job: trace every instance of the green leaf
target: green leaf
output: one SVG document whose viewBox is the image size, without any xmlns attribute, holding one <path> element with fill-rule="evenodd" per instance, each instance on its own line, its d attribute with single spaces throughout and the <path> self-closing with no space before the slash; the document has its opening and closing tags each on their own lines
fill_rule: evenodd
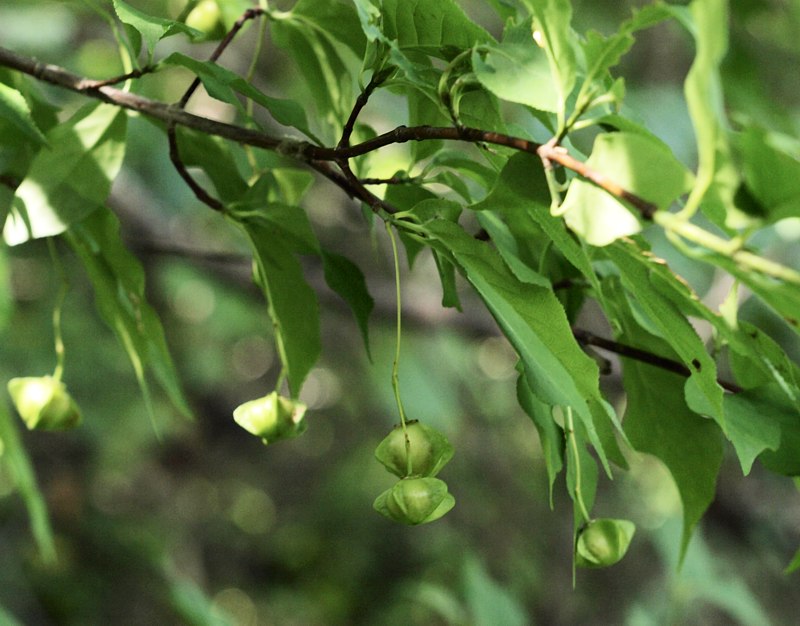
<svg viewBox="0 0 800 626">
<path fill-rule="evenodd" d="M 717 172 L 726 166 L 729 151 L 724 130 L 726 118 L 724 108 L 722 84 L 719 68 L 728 48 L 728 29 L 720 26 L 728 23 L 727 0 L 696 0 L 688 7 L 670 6 L 673 14 L 695 38 L 696 46 L 695 58 L 685 80 L 684 89 L 687 104 L 694 129 L 698 156 L 697 180 L 687 201 L 687 209 L 697 208 L 714 183 Z"/>
<path fill-rule="evenodd" d="M 502 214 L 510 224 L 515 224 L 512 230 L 515 234 L 524 233 L 527 239 L 533 237 L 523 229 L 527 223 L 537 224 L 546 237 L 564 256 L 577 269 L 592 282 L 596 281 L 596 276 L 590 259 L 586 251 L 566 229 L 563 220 L 552 216 L 549 208 L 550 196 L 541 160 L 534 155 L 523 153 L 518 153 L 508 160 L 493 188 L 484 200 L 469 207 L 477 211 L 492 211 Z"/>
<path fill-rule="evenodd" d="M 794 572 L 800 570 L 800 550 L 798 550 L 790 563 L 784 571 L 784 574 L 789 574 Z"/>
<path fill-rule="evenodd" d="M 558 96 L 552 89 L 552 83 L 546 55 L 530 38 L 527 44 L 513 43 L 505 43 L 475 48 L 472 53 L 472 66 L 476 76 L 482 85 L 500 99 L 530 106 L 540 110 L 554 112 L 558 110 Z"/>
<path fill-rule="evenodd" d="M 800 402 L 790 400 L 779 386 L 772 384 L 744 392 L 743 402 L 745 409 L 750 409 L 748 416 L 750 420 L 759 423 L 770 421 L 780 426 L 780 443 L 775 450 L 768 449 L 761 453 L 759 457 L 761 464 L 771 471 L 785 476 L 800 476 Z"/>
<path fill-rule="evenodd" d="M 166 342 L 162 326 L 155 310 L 147 303 L 145 293 L 144 271 L 140 263 L 123 245 L 119 233 L 119 223 L 115 215 L 107 209 L 99 209 L 67 231 L 66 238 L 82 262 L 95 292 L 96 307 L 104 321 L 114 332 L 127 353 L 136 374 L 147 408 L 155 422 L 146 375 L 149 370 L 153 374 L 181 415 L 189 416 L 191 412 L 182 391 Z"/>
<path fill-rule="evenodd" d="M 291 396 L 296 399 L 306 377 L 316 362 L 321 352 L 321 345 L 318 302 L 314 293 L 305 280 L 302 269 L 291 249 L 281 237 L 275 236 L 275 230 L 264 220 L 239 218 L 239 222 L 249 237 L 253 248 L 257 269 L 257 281 L 266 296 L 282 363 L 286 372 Z"/>
<path fill-rule="evenodd" d="M 637 361 L 623 359 L 623 380 L 627 395 L 627 405 L 623 422 L 625 431 L 633 447 L 640 451 L 654 455 L 664 463 L 672 475 L 683 503 L 683 536 L 681 546 L 681 560 L 685 554 L 693 529 L 714 498 L 716 480 L 723 458 L 722 435 L 714 422 L 700 417 L 690 410 L 681 394 L 672 391 L 685 383 L 683 378 Z M 624 333 L 619 340 L 657 354 L 669 354 L 666 344 L 636 328 L 629 319 Z"/>
<path fill-rule="evenodd" d="M 38 485 L 33 467 L 21 440 L 5 399 L 0 399 L 0 445 L 2 449 L 0 456 L 0 461 L 6 464 L 13 476 L 14 482 L 26 506 L 30 520 L 32 534 L 38 546 L 39 552 L 43 561 L 49 564 L 55 563 L 57 557 L 53 534 L 44 497 Z"/>
<path fill-rule="evenodd" d="M 148 15 L 122 0 L 113 0 L 114 8 L 120 21 L 136 30 L 141 36 L 146 44 L 148 52 L 148 58 L 152 58 L 155 45 L 162 39 L 182 32 L 192 37 L 202 37 L 203 33 L 180 22 Z"/>
<path fill-rule="evenodd" d="M 221 200 L 228 203 L 238 200 L 246 193 L 248 186 L 237 167 L 234 151 L 240 148 L 219 138 L 186 128 L 176 128 L 176 135 L 180 157 L 184 165 L 189 167 L 194 166 L 202 168 L 213 184 Z"/>
<path fill-rule="evenodd" d="M 577 71 L 577 59 L 574 45 L 577 38 L 570 25 L 572 16 L 572 3 L 568 0 L 524 0 L 535 18 L 534 29 L 541 34 L 541 44 L 546 52 L 557 94 L 559 117 L 561 124 L 565 121 L 567 104 L 567 100 L 575 84 Z"/>
<path fill-rule="evenodd" d="M 343 54 L 351 54 L 348 48 L 334 42 L 317 28 L 303 19 L 293 18 L 290 13 L 287 18 L 271 22 L 272 37 L 275 43 L 289 55 L 297 65 L 299 74 L 310 92 L 312 102 L 316 110 L 316 125 L 324 139 L 331 141 L 338 140 L 343 124 L 353 105 L 353 81 L 351 77 L 350 66 L 343 58 Z"/>
<path fill-rule="evenodd" d="M 314 140 L 318 141 L 310 130 L 304 109 L 296 102 L 292 100 L 276 98 L 266 95 L 240 76 L 211 61 L 199 61 L 176 51 L 161 62 L 165 64 L 185 67 L 197 75 L 201 80 L 209 95 L 221 101 L 236 106 L 243 114 L 245 110 L 235 93 L 243 95 L 266 109 L 276 121 L 283 125 L 295 128 Z"/>
<path fill-rule="evenodd" d="M 762 390 L 747 390 L 736 394 L 727 394 L 723 399 L 728 437 L 734 446 L 744 475 L 748 475 L 756 457 L 766 449 L 777 450 L 781 442 L 781 433 L 780 420 L 775 418 L 775 413 L 781 409 L 773 394 L 768 395 Z M 800 419 L 800 413 L 794 410 L 794 419 Z M 795 451 L 800 455 L 800 450 Z"/>
<path fill-rule="evenodd" d="M 44 149 L 37 154 L 26 177 L 16 190 L 11 211 L 6 221 L 3 234 L 8 245 L 17 245 L 30 240 L 59 234 L 104 204 L 124 158 L 127 116 L 124 110 L 108 104 L 90 104 L 79 110 L 69 121 L 54 128 L 46 136 L 52 149 Z"/>
<path fill-rule="evenodd" d="M 668 7 L 660 4 L 653 4 L 634 11 L 632 17 L 621 24 L 615 33 L 606 37 L 595 31 L 588 32 L 583 47 L 583 52 L 585 57 L 586 71 L 583 84 L 576 100 L 576 108 L 580 109 L 589 105 L 592 99 L 608 88 L 608 71 L 619 63 L 620 58 L 631 48 L 635 41 L 632 35 L 636 31 L 651 27 L 668 18 L 672 15 Z"/>
<path fill-rule="evenodd" d="M 12 296 L 11 281 L 11 270 L 5 246 L 0 246 L 0 332 L 2 332 L 10 320 L 14 305 Z"/>
<path fill-rule="evenodd" d="M 517 379 L 517 399 L 520 405 L 533 422 L 538 433 L 542 449 L 549 481 L 550 505 L 553 509 L 553 489 L 556 477 L 563 468 L 563 458 L 562 453 L 564 446 L 564 436 L 563 431 L 556 423 L 552 414 L 552 407 L 543 403 L 535 396 L 531 390 L 524 373 Z"/>
<path fill-rule="evenodd" d="M 338 0 L 299 0 L 291 11 L 294 18 L 301 17 L 325 36 L 330 37 L 348 47 L 360 58 L 365 54 L 366 40 L 362 31 L 358 14 L 351 3 Z"/>
<path fill-rule="evenodd" d="M 265 203 L 255 187 L 244 202 L 232 205 L 229 210 L 229 215 L 236 221 L 256 225 L 259 231 L 281 240 L 285 247 L 293 252 L 304 254 L 315 254 L 320 252 L 319 243 L 313 231 L 305 211 L 299 206 L 280 203 Z"/>
<path fill-rule="evenodd" d="M 751 126 L 735 137 L 735 146 L 739 155 L 747 189 L 758 203 L 759 216 L 764 218 L 770 223 L 789 217 L 800 217 L 800 159 L 797 151 L 785 149 L 795 142 L 786 137 Z"/>
<path fill-rule="evenodd" d="M 382 0 L 383 32 L 386 38 L 397 42 L 401 50 L 410 48 L 420 50 L 429 55 L 449 60 L 459 52 L 469 48 L 478 43 L 490 42 L 494 40 L 487 31 L 473 22 L 453 0 L 438 0 L 434 3 L 427 0 Z"/>
<path fill-rule="evenodd" d="M 575 341 L 563 307 L 550 289 L 535 285 L 519 282 L 507 268 L 496 251 L 486 244 L 467 235 L 457 224 L 441 219 L 428 222 L 426 227 L 435 247 L 449 256 L 476 290 L 523 361 L 527 380 L 532 391 L 540 401 L 552 406 L 573 407 L 587 431 L 587 436 L 608 470 L 606 452 L 616 455 L 614 448 L 607 450 L 596 429 L 595 413 L 609 409 L 599 394 L 598 381 L 599 373 L 596 363 L 582 351 Z M 613 421 L 612 413 L 604 413 L 605 426 Z"/>
<path fill-rule="evenodd" d="M 722 403 L 723 390 L 716 381 L 717 373 L 716 365 L 694 328 L 672 301 L 662 294 L 658 287 L 653 284 L 652 277 L 660 271 L 659 266 L 664 265 L 658 259 L 638 249 L 631 243 L 618 242 L 603 249 L 619 270 L 624 287 L 647 320 L 648 328 L 664 340 L 679 357 L 691 373 L 685 385 L 685 398 L 693 411 L 713 417 L 725 431 L 725 425 Z"/>
<path fill-rule="evenodd" d="M 25 99 L 20 92 L 0 82 L 0 119 L 4 119 L 24 134 L 26 138 L 39 147 L 47 145 L 47 140 L 31 116 L 31 112 Z"/>
<path fill-rule="evenodd" d="M 761 273 L 756 269 L 742 268 L 735 258 L 704 249 L 684 247 L 685 252 L 694 258 L 710 263 L 725 270 L 749 288 L 779 315 L 795 333 L 800 333 L 800 289 L 794 284 L 776 279 Z"/>
<path fill-rule="evenodd" d="M 692 176 L 663 143 L 651 136 L 637 133 L 615 132 L 597 135 L 591 155 L 586 163 L 591 169 L 612 180 L 623 188 L 652 202 L 661 208 L 665 208 L 680 195 L 691 188 Z M 605 246 L 619 238 L 637 233 L 642 230 L 637 217 L 618 199 L 595 185 L 581 179 L 575 179 L 571 184 L 564 202 L 559 210 L 570 228 L 592 245 Z"/>
<path fill-rule="evenodd" d="M 493 580 L 483 564 L 475 554 L 468 553 L 465 557 L 462 567 L 461 576 L 464 596 L 467 602 L 471 619 L 462 621 L 475 626 L 489 626 L 501 624 L 505 626 L 524 626 L 530 623 L 525 610 L 506 587 Z"/>
<path fill-rule="evenodd" d="M 363 339 L 368 356 L 371 360 L 368 328 L 369 318 L 374 307 L 374 302 L 368 291 L 364 277 L 360 269 L 346 257 L 333 253 L 322 251 L 325 280 L 329 287 L 342 297 L 349 306 L 354 315 Z"/>
</svg>

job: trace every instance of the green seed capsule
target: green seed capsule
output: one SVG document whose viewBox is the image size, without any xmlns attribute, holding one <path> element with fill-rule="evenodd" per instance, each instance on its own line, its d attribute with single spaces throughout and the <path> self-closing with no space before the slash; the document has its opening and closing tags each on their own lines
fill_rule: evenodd
<svg viewBox="0 0 800 626">
<path fill-rule="evenodd" d="M 67 391 L 64 383 L 49 376 L 27 377 L 11 379 L 8 383 L 8 391 L 18 413 L 29 429 L 52 430 L 65 430 L 77 426 L 81 420 L 80 409 Z"/>
<path fill-rule="evenodd" d="M 439 431 L 417 421 L 407 421 L 405 433 L 401 425 L 396 426 L 378 446 L 375 452 L 376 458 L 392 473 L 402 478 L 412 476 L 433 477 L 449 462 L 454 453 L 453 447 L 445 436 Z M 405 436 L 407 432 L 409 444 L 407 449 Z"/>
<path fill-rule="evenodd" d="M 576 545 L 576 565 L 589 568 L 604 567 L 612 565 L 621 560 L 626 553 L 635 532 L 635 525 L 627 520 L 612 519 L 604 518 L 590 521 L 579 533 Z"/>
<path fill-rule="evenodd" d="M 453 508 L 455 501 L 452 495 L 448 493 L 447 485 L 440 479 L 429 477 L 405 478 L 399 481 L 395 485 L 378 496 L 373 505 L 378 512 L 395 521 L 410 525 L 417 525 L 431 522 L 437 520 Z"/>
<path fill-rule="evenodd" d="M 275 391 L 263 397 L 246 402 L 235 409 L 233 413 L 234 420 L 247 431 L 263 439 L 264 445 L 283 439 L 293 438 L 305 431 L 307 425 L 304 419 L 307 407 L 302 403 L 280 395 Z"/>
</svg>

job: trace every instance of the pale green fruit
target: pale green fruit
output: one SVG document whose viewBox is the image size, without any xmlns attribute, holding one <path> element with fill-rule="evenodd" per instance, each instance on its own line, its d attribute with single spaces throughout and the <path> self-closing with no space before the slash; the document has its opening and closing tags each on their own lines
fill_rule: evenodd
<svg viewBox="0 0 800 626">
<path fill-rule="evenodd" d="M 445 435 L 435 429 L 414 420 L 406 423 L 405 434 L 401 425 L 396 426 L 377 447 L 375 453 L 376 458 L 392 473 L 402 478 L 413 476 L 431 477 L 436 475 L 452 457 L 454 453 L 453 447 Z M 407 450 L 405 436 L 406 432 L 409 440 L 409 446 Z"/>
<path fill-rule="evenodd" d="M 455 501 L 452 495 L 448 493 L 447 485 L 439 479 L 430 477 L 420 477 L 418 478 L 405 478 L 399 481 L 395 485 L 378 496 L 373 505 L 377 511 L 395 521 L 409 525 L 417 525 L 431 522 L 437 520 L 453 508 Z"/>
<path fill-rule="evenodd" d="M 29 429 L 54 430 L 61 430 L 73 428 L 81 422 L 81 415 L 79 407 L 68 393 L 64 384 L 50 376 L 41 377 L 28 377 L 11 379 L 8 383 L 8 391 L 18 413 Z"/>
<path fill-rule="evenodd" d="M 280 395 L 274 391 L 264 397 L 246 402 L 235 409 L 233 413 L 234 420 L 247 431 L 261 438 L 266 445 L 279 440 L 293 438 L 304 432 L 307 426 L 304 419 L 307 408 L 303 403 Z"/>
<path fill-rule="evenodd" d="M 215 0 L 201 0 L 189 13 L 184 21 L 186 25 L 199 31 L 204 34 L 203 39 L 220 39 L 225 33 L 220 7 Z"/>
<path fill-rule="evenodd" d="M 576 565 L 583 567 L 605 567 L 615 564 L 623 558 L 627 551 L 635 532 L 635 525 L 627 520 L 611 519 L 605 518 L 590 521 L 579 533 L 576 545 Z"/>
</svg>

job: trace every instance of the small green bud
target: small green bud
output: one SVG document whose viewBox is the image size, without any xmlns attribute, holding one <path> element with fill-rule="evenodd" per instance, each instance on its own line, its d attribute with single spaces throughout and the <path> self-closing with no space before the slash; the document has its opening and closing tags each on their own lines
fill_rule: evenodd
<svg viewBox="0 0 800 626">
<path fill-rule="evenodd" d="M 405 432 L 400 424 L 396 426 L 377 447 L 375 453 L 376 458 L 392 473 L 402 478 L 413 476 L 431 477 L 436 475 L 452 457 L 454 453 L 453 447 L 445 435 L 433 428 L 414 420 L 407 422 Z M 409 444 L 408 449 L 406 445 L 405 434 L 407 432 Z"/>
<path fill-rule="evenodd" d="M 63 430 L 72 428 L 78 425 L 82 419 L 79 407 L 68 393 L 64 384 L 50 376 L 41 377 L 28 377 L 11 379 L 8 383 L 8 391 L 18 413 L 29 429 L 52 430 Z"/>
<path fill-rule="evenodd" d="M 626 553 L 635 532 L 635 525 L 627 520 L 611 519 L 605 518 L 589 521 L 579 534 L 576 545 L 576 565 L 589 568 L 604 567 L 612 565 L 621 560 Z"/>
<path fill-rule="evenodd" d="M 376 511 L 395 521 L 410 525 L 417 525 L 431 522 L 437 520 L 453 508 L 455 501 L 452 495 L 448 493 L 447 485 L 440 479 L 429 477 L 405 478 L 399 481 L 395 485 L 378 496 L 373 505 Z"/>
<path fill-rule="evenodd" d="M 233 413 L 234 420 L 243 428 L 249 432 L 261 438 L 265 445 L 279 440 L 293 438 L 303 433 L 307 426 L 304 420 L 307 407 L 302 403 L 280 395 L 275 391 L 263 397 L 246 402 L 235 409 Z"/>
</svg>

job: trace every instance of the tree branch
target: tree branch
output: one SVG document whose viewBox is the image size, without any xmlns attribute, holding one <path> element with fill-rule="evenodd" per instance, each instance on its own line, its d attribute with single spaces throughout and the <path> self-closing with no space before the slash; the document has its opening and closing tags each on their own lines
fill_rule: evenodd
<svg viewBox="0 0 800 626">
<path fill-rule="evenodd" d="M 553 141 L 543 144 L 496 132 L 466 127 L 403 126 L 353 146 L 325 147 L 294 139 L 280 139 L 266 133 L 190 114 L 178 107 L 151 100 L 74 74 L 58 66 L 41 63 L 0 46 L 0 65 L 21 71 L 38 79 L 162 121 L 168 125 L 182 126 L 249 146 L 270 150 L 305 163 L 322 172 L 350 195 L 365 202 L 378 212 L 392 213 L 396 210 L 375 196 L 353 175 L 335 176 L 330 169 L 321 168 L 322 161 L 344 162 L 351 158 L 369 153 L 391 144 L 438 139 L 498 145 L 538 155 L 546 163 L 554 162 L 576 173 L 638 209 L 643 218 L 655 221 L 664 228 L 688 240 L 718 252 L 729 250 L 731 244 L 707 231 L 665 211 L 659 211 L 657 206 L 624 188 L 570 155 Z M 800 286 L 800 272 L 737 248 L 731 256 L 742 267 Z"/>
</svg>

